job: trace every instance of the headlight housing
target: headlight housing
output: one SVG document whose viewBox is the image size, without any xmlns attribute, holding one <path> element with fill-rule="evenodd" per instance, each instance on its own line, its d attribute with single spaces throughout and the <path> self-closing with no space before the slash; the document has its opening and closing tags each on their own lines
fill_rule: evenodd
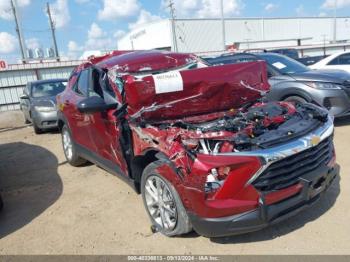
<svg viewBox="0 0 350 262">
<path fill-rule="evenodd" d="M 333 83 L 321 82 L 303 82 L 307 85 L 313 88 L 318 89 L 324 90 L 327 89 L 336 90 L 340 90 L 342 89 L 342 85 L 337 84 Z"/>
<path fill-rule="evenodd" d="M 45 106 L 36 106 L 34 107 L 36 111 L 41 112 L 50 112 L 55 111 L 57 110 L 53 107 Z"/>
</svg>

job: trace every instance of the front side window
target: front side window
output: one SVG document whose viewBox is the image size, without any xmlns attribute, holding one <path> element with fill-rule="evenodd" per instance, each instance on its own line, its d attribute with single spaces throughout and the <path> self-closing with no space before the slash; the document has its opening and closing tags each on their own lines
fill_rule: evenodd
<svg viewBox="0 0 350 262">
<path fill-rule="evenodd" d="M 67 84 L 67 82 L 63 81 L 65 82 L 57 82 L 45 83 L 33 84 L 32 87 L 32 97 L 36 98 L 47 97 L 51 97 L 55 96 L 60 93 L 63 92 Z"/>
<path fill-rule="evenodd" d="M 80 74 L 78 80 L 73 87 L 73 91 L 80 95 L 87 96 L 88 96 L 89 77 L 89 70 L 82 70 Z"/>
</svg>

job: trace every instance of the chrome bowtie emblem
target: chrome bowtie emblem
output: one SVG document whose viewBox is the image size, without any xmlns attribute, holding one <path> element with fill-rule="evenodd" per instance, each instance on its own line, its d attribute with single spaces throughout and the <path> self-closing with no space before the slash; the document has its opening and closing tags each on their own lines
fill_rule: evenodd
<svg viewBox="0 0 350 262">
<path fill-rule="evenodd" d="M 321 140 L 322 139 L 318 136 L 312 136 L 310 141 L 312 146 L 315 146 L 319 144 Z"/>
</svg>

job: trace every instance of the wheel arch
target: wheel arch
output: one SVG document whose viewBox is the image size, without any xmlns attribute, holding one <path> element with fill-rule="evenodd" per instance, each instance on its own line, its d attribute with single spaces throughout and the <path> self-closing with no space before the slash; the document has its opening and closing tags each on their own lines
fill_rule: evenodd
<svg viewBox="0 0 350 262">
<path fill-rule="evenodd" d="M 134 180 L 136 192 L 139 194 L 141 193 L 140 185 L 143 172 L 146 167 L 153 162 L 157 161 L 158 160 L 163 160 L 168 163 L 172 165 L 172 163 L 166 155 L 160 151 L 156 149 L 152 148 L 147 150 L 143 152 L 143 154 L 136 156 L 132 159 L 131 165 L 132 175 L 133 180 Z"/>
<path fill-rule="evenodd" d="M 312 102 L 313 100 L 311 96 L 306 92 L 295 88 L 295 89 L 290 88 L 287 92 L 285 92 L 280 96 L 280 100 L 284 100 L 289 97 L 293 96 L 297 96 L 302 98 L 309 102 Z"/>
</svg>

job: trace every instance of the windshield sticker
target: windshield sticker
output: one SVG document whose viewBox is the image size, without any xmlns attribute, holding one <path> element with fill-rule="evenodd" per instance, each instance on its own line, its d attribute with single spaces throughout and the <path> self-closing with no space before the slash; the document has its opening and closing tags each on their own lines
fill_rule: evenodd
<svg viewBox="0 0 350 262">
<path fill-rule="evenodd" d="M 279 69 L 282 69 L 286 67 L 287 66 L 280 62 L 276 62 L 272 64 L 273 66 Z"/>
<path fill-rule="evenodd" d="M 155 88 L 156 94 L 167 93 L 181 91 L 183 90 L 183 80 L 181 74 L 177 71 L 172 71 L 174 72 L 169 72 L 156 75 L 153 75 L 154 82 L 155 84 Z"/>
</svg>

